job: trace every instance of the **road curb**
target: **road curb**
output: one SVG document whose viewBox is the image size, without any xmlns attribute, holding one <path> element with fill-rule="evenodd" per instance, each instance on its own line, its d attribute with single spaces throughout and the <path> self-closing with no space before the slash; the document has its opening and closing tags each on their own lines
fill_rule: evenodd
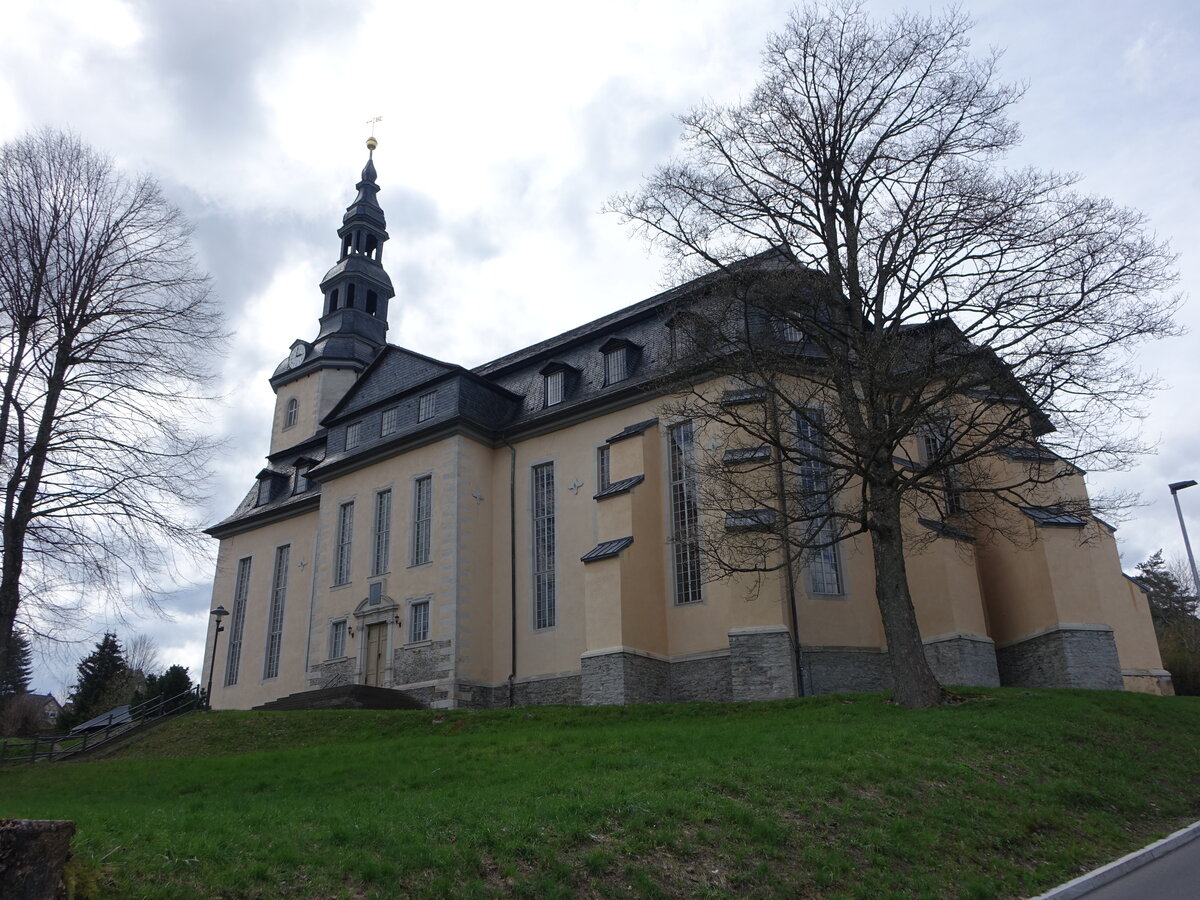
<svg viewBox="0 0 1200 900">
<path fill-rule="evenodd" d="M 1195 822 L 1162 839 L 1106 865 L 1085 874 L 1035 897 L 1030 900 L 1074 900 L 1085 896 L 1090 892 L 1110 883 L 1127 874 L 1200 837 L 1200 822 Z"/>
</svg>

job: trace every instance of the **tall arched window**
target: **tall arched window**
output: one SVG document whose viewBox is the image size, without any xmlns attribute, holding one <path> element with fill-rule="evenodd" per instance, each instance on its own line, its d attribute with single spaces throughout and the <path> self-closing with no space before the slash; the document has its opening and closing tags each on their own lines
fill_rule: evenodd
<svg viewBox="0 0 1200 900">
<path fill-rule="evenodd" d="M 289 399 L 286 407 L 284 429 L 292 427 L 296 424 L 298 410 L 298 399 L 293 397 Z"/>
</svg>

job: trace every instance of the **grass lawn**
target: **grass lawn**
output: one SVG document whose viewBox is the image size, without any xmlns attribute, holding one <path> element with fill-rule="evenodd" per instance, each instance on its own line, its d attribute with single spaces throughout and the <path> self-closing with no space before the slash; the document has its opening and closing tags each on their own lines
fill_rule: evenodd
<svg viewBox="0 0 1200 900">
<path fill-rule="evenodd" d="M 0 769 L 0 816 L 75 819 L 76 853 L 101 886 L 95 896 L 127 898 L 387 898 L 405 896 L 604 896 L 1017 897 L 1036 893 L 1200 817 L 1200 700 L 1101 692 L 972 690 L 962 705 L 921 712 L 903 711 L 876 694 L 739 705 L 690 704 L 591 709 L 537 708 L 483 712 L 224 712 L 191 715 L 167 724 L 107 760 Z"/>
</svg>

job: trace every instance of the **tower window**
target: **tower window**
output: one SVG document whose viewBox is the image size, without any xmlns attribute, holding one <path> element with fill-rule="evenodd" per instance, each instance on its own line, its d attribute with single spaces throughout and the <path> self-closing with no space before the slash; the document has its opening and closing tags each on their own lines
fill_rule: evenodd
<svg viewBox="0 0 1200 900">
<path fill-rule="evenodd" d="M 367 237 L 365 250 L 368 257 L 373 258 L 377 249 L 377 241 L 375 236 L 371 235 Z"/>
<path fill-rule="evenodd" d="M 330 307 L 329 305 L 330 312 L 335 311 L 339 308 L 339 289 L 335 289 L 331 291 L 330 298 Z"/>
<path fill-rule="evenodd" d="M 350 235 L 348 235 L 343 239 L 342 254 L 343 258 L 351 253 L 352 239 Z"/>
<path fill-rule="evenodd" d="M 376 292 L 368 290 L 365 309 L 368 314 L 376 315 L 378 297 Z"/>
<path fill-rule="evenodd" d="M 354 308 L 355 304 L 356 286 L 352 283 L 347 286 L 346 307 L 349 308 Z"/>
<path fill-rule="evenodd" d="M 287 429 L 295 426 L 297 420 L 298 410 L 298 399 L 293 397 L 288 400 L 285 413 L 285 418 L 283 428 Z"/>
</svg>

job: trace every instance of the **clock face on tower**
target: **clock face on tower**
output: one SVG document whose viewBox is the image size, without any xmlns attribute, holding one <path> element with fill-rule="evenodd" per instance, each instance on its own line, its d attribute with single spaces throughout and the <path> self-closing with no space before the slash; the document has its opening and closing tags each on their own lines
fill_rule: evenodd
<svg viewBox="0 0 1200 900">
<path fill-rule="evenodd" d="M 301 344 L 297 344 L 293 349 L 288 359 L 288 368 L 292 369 L 297 367 L 304 361 L 307 354 L 307 349 L 305 345 Z"/>
</svg>

